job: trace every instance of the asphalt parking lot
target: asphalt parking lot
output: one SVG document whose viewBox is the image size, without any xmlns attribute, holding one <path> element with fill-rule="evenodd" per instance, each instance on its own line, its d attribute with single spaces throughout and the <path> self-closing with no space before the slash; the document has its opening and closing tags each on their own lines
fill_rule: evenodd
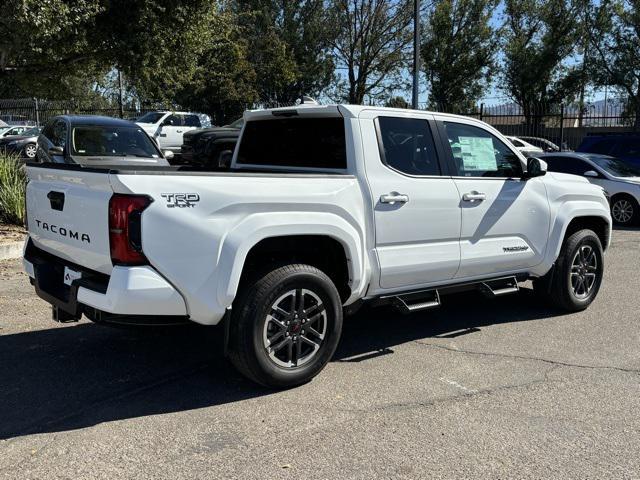
<svg viewBox="0 0 640 480">
<path fill-rule="evenodd" d="M 108 328 L 86 322 L 61 326 L 51 321 L 48 305 L 36 297 L 17 261 L 0 262 L 0 478 L 20 479 L 67 478 L 311 479 L 384 478 L 640 478 L 640 231 L 616 230 L 606 261 L 605 281 L 598 299 L 587 312 L 561 316 L 538 302 L 529 288 L 507 298 L 490 300 L 474 295 L 444 297 L 440 310 L 403 316 L 389 309 L 365 310 L 347 321 L 340 348 L 331 364 L 313 382 L 291 391 L 273 392 L 244 381 L 214 350 L 209 330 L 195 327 L 136 331 Z"/>
</svg>

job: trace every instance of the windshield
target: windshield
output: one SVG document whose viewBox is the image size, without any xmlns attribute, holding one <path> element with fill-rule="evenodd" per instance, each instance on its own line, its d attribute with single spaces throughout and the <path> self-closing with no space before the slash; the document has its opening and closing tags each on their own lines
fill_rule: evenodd
<svg viewBox="0 0 640 480">
<path fill-rule="evenodd" d="M 589 156 L 589 159 L 593 161 L 597 165 L 611 175 L 619 177 L 640 177 L 640 168 L 618 159 L 604 156 Z"/>
<path fill-rule="evenodd" d="M 166 113 L 158 112 L 149 112 L 137 119 L 138 124 L 139 123 L 145 123 L 154 124 L 158 122 L 165 114 Z"/>
<path fill-rule="evenodd" d="M 88 126 L 74 126 L 72 133 L 72 154 L 80 156 L 128 156 L 148 158 L 159 158 L 158 152 L 150 139 L 141 128 L 133 126 Z"/>
</svg>

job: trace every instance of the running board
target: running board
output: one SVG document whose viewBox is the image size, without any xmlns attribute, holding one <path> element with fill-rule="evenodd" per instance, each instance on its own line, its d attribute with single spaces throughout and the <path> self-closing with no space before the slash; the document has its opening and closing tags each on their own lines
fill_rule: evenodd
<svg viewBox="0 0 640 480">
<path fill-rule="evenodd" d="M 513 293 L 519 292 L 518 280 L 516 276 L 508 276 L 482 281 L 448 285 L 436 288 L 380 297 L 379 300 L 384 303 L 390 303 L 400 310 L 401 312 L 406 314 L 437 307 L 441 305 L 441 295 L 473 290 L 479 291 L 489 298 L 493 298 Z"/>
<path fill-rule="evenodd" d="M 508 294 L 519 292 L 519 286 L 516 277 L 505 277 L 483 282 L 479 284 L 479 288 L 482 293 L 488 297 L 496 297 Z"/>
<path fill-rule="evenodd" d="M 437 307 L 441 304 L 438 290 L 434 289 L 422 291 L 414 292 L 408 294 L 400 295 L 393 297 L 393 304 L 404 313 L 411 313 Z"/>
</svg>

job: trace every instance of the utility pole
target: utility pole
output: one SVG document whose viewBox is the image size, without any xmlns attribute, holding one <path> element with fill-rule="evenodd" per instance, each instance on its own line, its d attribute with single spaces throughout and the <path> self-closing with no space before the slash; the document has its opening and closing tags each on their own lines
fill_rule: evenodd
<svg viewBox="0 0 640 480">
<path fill-rule="evenodd" d="M 414 0 L 414 22 L 413 55 L 414 55 L 413 64 L 412 109 L 418 109 L 419 82 L 420 60 L 420 15 L 419 17 L 420 9 L 420 0 Z"/>
<path fill-rule="evenodd" d="M 123 87 L 122 74 L 120 69 L 118 69 L 118 74 L 119 96 L 119 108 L 120 118 L 124 118 L 123 97 Z"/>
</svg>

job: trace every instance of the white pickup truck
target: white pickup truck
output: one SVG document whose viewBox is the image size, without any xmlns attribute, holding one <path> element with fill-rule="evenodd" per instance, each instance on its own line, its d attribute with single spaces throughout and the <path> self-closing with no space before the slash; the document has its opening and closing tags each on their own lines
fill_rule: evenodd
<svg viewBox="0 0 640 480">
<path fill-rule="evenodd" d="M 603 254 L 610 242 L 611 218 L 603 189 L 575 176 L 548 172 L 538 158 L 525 159 L 498 131 L 476 119 L 430 112 L 343 105 L 313 106 L 245 112 L 245 123 L 228 172 L 204 172 L 178 167 L 103 169 L 71 165 L 37 164 L 28 165 L 27 209 L 29 237 L 24 251 L 24 266 L 39 295 L 53 305 L 56 320 L 76 320 L 83 314 L 95 322 L 150 323 L 185 321 L 224 326 L 227 353 L 240 372 L 262 384 L 280 388 L 307 382 L 328 363 L 339 341 L 344 313 L 365 302 L 391 303 L 407 313 L 438 306 L 443 295 L 466 289 L 478 289 L 492 297 L 518 291 L 518 282 L 533 278 L 535 290 L 566 311 L 584 310 L 596 297 L 603 277 Z"/>
</svg>

